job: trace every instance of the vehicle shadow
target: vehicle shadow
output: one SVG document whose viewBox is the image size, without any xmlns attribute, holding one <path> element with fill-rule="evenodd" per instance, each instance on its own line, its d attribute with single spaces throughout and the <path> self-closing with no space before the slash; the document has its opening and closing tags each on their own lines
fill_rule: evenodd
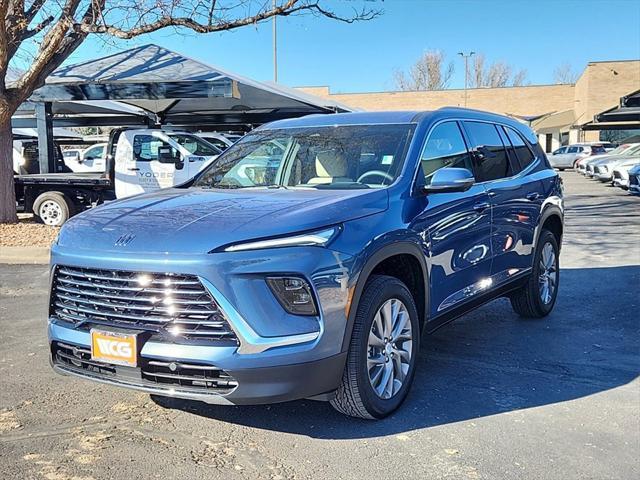
<svg viewBox="0 0 640 480">
<path fill-rule="evenodd" d="M 334 411 L 328 403 L 305 400 L 274 405 L 231 407 L 155 397 L 154 401 L 166 408 L 176 409 L 206 418 L 263 429 L 299 434 L 321 439 L 353 439 L 399 434 L 425 428 L 573 400 L 618 387 L 634 380 L 640 371 L 640 323 L 637 319 L 637 288 L 640 284 L 640 265 L 606 268 L 562 269 L 560 297 L 552 314 L 543 320 L 521 320 L 512 311 L 508 300 L 501 299 L 489 304 L 424 338 L 414 385 L 404 405 L 390 417 L 378 422 L 348 418 Z"/>
</svg>

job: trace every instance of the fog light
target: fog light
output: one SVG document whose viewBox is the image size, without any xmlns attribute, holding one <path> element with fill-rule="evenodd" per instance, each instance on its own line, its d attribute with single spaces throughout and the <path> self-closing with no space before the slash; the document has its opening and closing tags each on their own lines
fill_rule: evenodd
<svg viewBox="0 0 640 480">
<path fill-rule="evenodd" d="M 266 279 L 269 286 L 283 308 L 291 314 L 300 315 L 317 315 L 317 311 L 310 285 L 304 278 L 296 277 L 270 277 Z"/>
</svg>

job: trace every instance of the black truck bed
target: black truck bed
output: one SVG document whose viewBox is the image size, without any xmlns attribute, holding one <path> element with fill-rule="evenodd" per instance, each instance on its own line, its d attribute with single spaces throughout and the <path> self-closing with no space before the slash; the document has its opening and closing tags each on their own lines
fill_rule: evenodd
<svg viewBox="0 0 640 480">
<path fill-rule="evenodd" d="M 103 188 L 107 189 L 111 188 L 111 181 L 102 173 L 58 173 L 38 174 L 16 175 L 14 177 L 16 184 L 29 185 L 39 184 L 54 185 L 76 186 L 80 187 L 82 186 Z"/>
</svg>

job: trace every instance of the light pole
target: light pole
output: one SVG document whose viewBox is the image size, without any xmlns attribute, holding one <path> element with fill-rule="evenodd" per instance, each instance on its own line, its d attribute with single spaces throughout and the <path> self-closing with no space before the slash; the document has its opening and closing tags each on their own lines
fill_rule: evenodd
<svg viewBox="0 0 640 480">
<path fill-rule="evenodd" d="M 476 53 L 472 51 L 466 54 L 463 52 L 458 52 L 458 55 L 462 56 L 464 58 L 465 68 L 465 74 L 464 95 L 464 106 L 467 107 L 467 99 L 468 77 L 468 72 L 469 74 L 468 65 L 468 59 Z"/>
<path fill-rule="evenodd" d="M 277 56 L 277 27 L 276 23 L 277 15 L 274 15 L 273 18 L 272 30 L 273 40 L 273 60 L 274 78 L 274 82 L 277 83 L 278 79 Z M 272 0 L 272 6 L 274 10 L 276 7 L 276 0 Z"/>
</svg>

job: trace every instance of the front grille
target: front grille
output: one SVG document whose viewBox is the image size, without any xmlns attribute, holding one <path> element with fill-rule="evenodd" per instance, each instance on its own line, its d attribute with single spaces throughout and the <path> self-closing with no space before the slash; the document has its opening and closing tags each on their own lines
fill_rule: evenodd
<svg viewBox="0 0 640 480">
<path fill-rule="evenodd" d="M 135 387 L 144 387 L 162 390 L 175 390 L 182 392 L 226 394 L 238 387 L 238 382 L 226 372 L 214 366 L 204 364 L 162 361 L 141 357 L 139 367 L 128 367 L 109 364 L 91 359 L 91 353 L 88 347 L 83 347 L 54 341 L 52 345 L 52 355 L 53 363 L 65 370 L 84 376 L 127 385 Z"/>
<path fill-rule="evenodd" d="M 640 180 L 638 176 L 632 175 L 629 178 L 629 184 L 632 185 L 640 185 Z"/>
<path fill-rule="evenodd" d="M 184 275 L 102 270 L 64 266 L 58 266 L 54 274 L 51 299 L 51 314 L 62 320 L 87 328 L 92 325 L 104 325 L 142 330 L 168 335 L 172 338 L 198 339 L 237 343 L 237 339 L 217 304 L 195 275 Z"/>
<path fill-rule="evenodd" d="M 622 176 L 620 172 L 618 171 L 614 171 L 613 173 L 613 177 L 617 179 L 622 179 Z"/>
</svg>

